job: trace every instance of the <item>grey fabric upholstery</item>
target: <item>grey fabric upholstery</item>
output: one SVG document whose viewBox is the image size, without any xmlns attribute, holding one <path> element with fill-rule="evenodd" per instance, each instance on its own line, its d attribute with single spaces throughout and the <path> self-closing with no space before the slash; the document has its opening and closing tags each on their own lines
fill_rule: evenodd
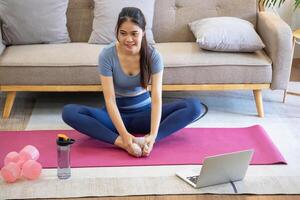
<svg viewBox="0 0 300 200">
<path fill-rule="evenodd" d="M 258 13 L 258 32 L 266 46 L 265 50 L 252 53 L 228 53 L 204 51 L 197 46 L 195 39 L 187 24 L 192 21 L 206 17 L 225 16 L 238 17 L 247 20 L 256 26 L 257 17 L 256 0 L 243 1 L 239 0 L 156 0 L 153 27 L 154 38 L 157 43 L 156 47 L 161 53 L 165 62 L 164 84 L 201 84 L 230 83 L 272 83 L 272 89 L 286 89 L 291 68 L 292 44 L 291 29 L 279 17 L 266 13 Z M 69 0 L 67 15 L 68 22 L 67 24 L 71 39 L 73 43 L 61 44 L 27 45 L 9 46 L 0 57 L 0 84 L 51 85 L 68 84 L 72 85 L 87 84 L 99 84 L 99 78 L 96 68 L 98 56 L 103 46 L 87 44 L 92 29 L 93 11 L 93 0 Z"/>
<path fill-rule="evenodd" d="M 32 84 L 43 85 L 70 84 L 99 84 L 99 76 L 96 69 L 98 54 L 105 45 L 95 45 L 84 43 L 69 43 L 65 44 L 33 45 L 9 46 L 5 55 L 0 57 L 0 84 L 21 84 L 28 85 Z M 270 83 L 272 74 L 271 61 L 262 50 L 255 53 L 221 53 L 201 50 L 195 42 L 189 42 L 185 43 L 161 43 L 154 45 L 163 56 L 165 67 L 163 84 L 186 84 L 241 83 Z M 49 52 L 47 56 L 43 56 L 45 52 Z"/>
<path fill-rule="evenodd" d="M 257 33 L 254 29 L 253 24 L 245 20 L 239 18 L 233 17 L 213 17 L 211 18 L 206 18 L 189 23 L 189 26 L 195 37 L 197 42 L 202 49 L 225 52 L 254 52 L 263 49 L 265 46 Z"/>
<path fill-rule="evenodd" d="M 162 0 L 156 0 L 155 3 L 154 15 L 152 28 L 154 36 L 154 40 L 157 42 L 192 42 L 196 40 L 188 27 L 187 23 L 206 17 L 227 16 L 238 17 L 251 22 L 255 27 L 256 23 L 256 17 L 257 13 L 256 0 L 246 0 L 241 2 L 241 0 Z M 68 28 L 71 39 L 74 42 L 87 42 L 92 31 L 93 15 L 94 4 L 93 0 L 69 0 L 68 12 L 67 13 Z"/>
<path fill-rule="evenodd" d="M 39 43 L 62 43 L 69 42 L 70 40 L 66 25 L 66 12 L 68 4 L 68 0 L 26 0 L 21 1 L 17 0 L 0 0 L 0 17 L 2 24 L 2 28 L 3 38 L 6 45 L 34 44 Z"/>
<path fill-rule="evenodd" d="M 260 12 L 258 15 L 258 32 L 266 46 L 265 49 L 267 53 L 271 59 L 273 63 L 272 68 L 273 71 L 271 89 L 287 89 L 288 82 L 290 77 L 292 57 L 293 57 L 292 38 L 292 32 L 288 24 L 287 24 L 278 16 L 272 13 L 266 12 Z"/>
<path fill-rule="evenodd" d="M 145 32 L 147 37 L 147 41 L 152 44 L 154 44 L 152 29 L 154 9 L 155 0 L 113 0 L 115 1 L 107 0 L 94 0 L 95 7 L 94 11 L 93 30 L 88 42 L 94 44 L 108 44 L 116 40 L 115 33 L 115 26 L 117 22 L 118 16 L 123 7 L 138 7 L 143 13 L 145 17 L 146 23 Z"/>
<path fill-rule="evenodd" d="M 92 0 L 69 0 L 69 3 L 67 11 L 67 24 L 69 35 L 71 39 L 72 42 L 88 42 L 89 39 L 92 31 L 93 17 L 94 1 Z"/>
<path fill-rule="evenodd" d="M 255 25 L 256 23 L 256 17 L 257 11 L 256 4 L 256 0 L 243 0 L 245 1 L 237 0 L 156 0 L 153 28 L 152 27 L 155 42 L 192 42 L 196 40 L 193 35 L 189 29 L 187 24 L 193 21 L 204 18 L 208 17 L 227 16 L 238 17 L 249 21 Z"/>
</svg>

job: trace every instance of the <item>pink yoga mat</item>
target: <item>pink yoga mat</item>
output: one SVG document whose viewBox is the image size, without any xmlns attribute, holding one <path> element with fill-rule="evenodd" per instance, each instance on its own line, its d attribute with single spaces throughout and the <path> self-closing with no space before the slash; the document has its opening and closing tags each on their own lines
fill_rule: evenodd
<svg viewBox="0 0 300 200">
<path fill-rule="evenodd" d="M 285 160 L 279 151 L 273 143 L 264 129 L 258 125 L 244 128 L 185 128 L 170 136 L 156 143 L 154 148 L 149 157 L 137 158 L 131 157 L 125 151 L 114 146 L 88 137 L 73 130 L 55 130 L 23 131 L 0 131 L 0 162 L 2 168 L 4 158 L 7 153 L 11 151 L 15 151 L 19 152 L 23 147 L 29 144 L 36 146 L 40 152 L 40 157 L 38 161 L 42 164 L 44 168 L 53 168 L 57 166 L 56 156 L 57 156 L 55 139 L 58 133 L 64 133 L 77 141 L 72 147 L 71 154 L 71 163 L 72 167 L 121 166 L 169 165 L 202 164 L 205 157 L 230 152 L 251 149 L 255 150 L 251 164 L 286 164 Z"/>
</svg>

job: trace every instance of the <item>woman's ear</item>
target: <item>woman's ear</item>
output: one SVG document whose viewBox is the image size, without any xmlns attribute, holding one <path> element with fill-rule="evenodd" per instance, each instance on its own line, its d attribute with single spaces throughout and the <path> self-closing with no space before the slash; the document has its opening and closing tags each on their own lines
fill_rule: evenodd
<svg viewBox="0 0 300 200">
<path fill-rule="evenodd" d="M 144 30 L 142 36 L 144 37 L 145 36 L 145 32 Z"/>
</svg>

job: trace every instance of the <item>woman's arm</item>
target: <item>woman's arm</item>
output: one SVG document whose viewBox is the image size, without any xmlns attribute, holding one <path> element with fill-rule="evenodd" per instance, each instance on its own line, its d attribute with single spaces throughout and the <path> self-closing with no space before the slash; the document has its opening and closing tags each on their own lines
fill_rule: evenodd
<svg viewBox="0 0 300 200">
<path fill-rule="evenodd" d="M 163 71 L 160 72 L 153 75 L 152 74 L 151 81 L 152 82 L 151 89 L 152 104 L 151 107 L 151 125 L 150 134 L 145 137 L 145 146 L 144 146 L 142 155 L 145 156 L 149 156 L 149 155 L 152 150 L 155 140 L 157 136 L 161 118 L 162 104 L 162 79 Z"/>
<path fill-rule="evenodd" d="M 151 124 L 150 135 L 156 138 L 158 131 L 160 123 L 161 118 L 162 102 L 162 83 L 163 71 L 160 72 L 153 75 L 152 74 L 151 81 L 152 85 L 151 86 L 151 94 L 152 98 L 151 113 Z"/>
<path fill-rule="evenodd" d="M 119 111 L 116 104 L 115 92 L 114 89 L 113 80 L 111 76 L 106 76 L 100 75 L 101 82 L 107 110 L 110 117 L 118 132 L 123 139 L 125 146 L 130 145 L 128 144 L 132 143 L 132 139 L 131 135 L 127 130 L 124 124 Z"/>
</svg>

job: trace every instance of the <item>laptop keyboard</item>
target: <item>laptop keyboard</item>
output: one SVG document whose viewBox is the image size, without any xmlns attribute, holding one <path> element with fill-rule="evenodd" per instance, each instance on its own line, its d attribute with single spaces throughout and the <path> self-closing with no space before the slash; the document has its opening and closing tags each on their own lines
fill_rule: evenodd
<svg viewBox="0 0 300 200">
<path fill-rule="evenodd" d="M 197 180 L 199 176 L 200 175 L 196 176 L 187 177 L 188 180 L 195 184 L 197 184 Z"/>
</svg>

